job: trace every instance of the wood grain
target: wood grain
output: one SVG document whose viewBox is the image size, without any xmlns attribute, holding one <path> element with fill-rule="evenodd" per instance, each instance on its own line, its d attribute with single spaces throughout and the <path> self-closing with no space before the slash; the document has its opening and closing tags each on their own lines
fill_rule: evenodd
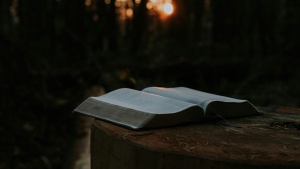
<svg viewBox="0 0 300 169">
<path fill-rule="evenodd" d="M 92 127 L 91 144 L 91 169 L 136 169 L 140 168 L 147 169 L 172 169 L 209 168 L 242 168 L 246 169 L 275 168 L 300 168 L 300 110 L 293 108 L 270 108 L 260 116 L 254 116 L 235 119 L 229 119 L 230 123 L 240 126 L 241 128 L 227 126 L 222 120 L 212 122 L 197 124 L 190 124 L 172 127 L 150 130 L 135 131 L 102 121 L 98 120 L 94 120 Z"/>
</svg>

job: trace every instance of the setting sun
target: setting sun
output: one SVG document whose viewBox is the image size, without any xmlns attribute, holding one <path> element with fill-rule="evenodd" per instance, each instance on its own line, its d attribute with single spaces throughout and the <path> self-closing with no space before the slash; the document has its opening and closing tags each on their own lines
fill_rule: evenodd
<svg viewBox="0 0 300 169">
<path fill-rule="evenodd" d="M 164 3 L 163 9 L 164 13 L 168 14 L 172 14 L 173 12 L 173 5 L 170 3 L 166 3 L 165 5 Z"/>
</svg>

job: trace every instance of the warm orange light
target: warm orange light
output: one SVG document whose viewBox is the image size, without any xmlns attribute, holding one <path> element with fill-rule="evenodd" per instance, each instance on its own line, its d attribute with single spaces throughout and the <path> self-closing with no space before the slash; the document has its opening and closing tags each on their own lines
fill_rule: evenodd
<svg viewBox="0 0 300 169">
<path fill-rule="evenodd" d="M 105 0 L 105 4 L 108 5 L 109 5 L 111 1 L 109 0 Z"/>
<path fill-rule="evenodd" d="M 90 6 L 92 3 L 92 1 L 90 0 L 85 0 L 85 4 L 86 6 Z"/>
<path fill-rule="evenodd" d="M 159 4 L 157 7 L 158 10 L 163 11 L 164 5 L 163 4 Z"/>
<path fill-rule="evenodd" d="M 148 10 L 152 9 L 154 6 L 152 2 L 147 2 L 146 6 Z"/>
<path fill-rule="evenodd" d="M 121 6 L 121 2 L 119 1 L 115 1 L 115 7 L 120 7 Z"/>
<path fill-rule="evenodd" d="M 136 5 L 137 4 L 140 4 L 141 2 L 141 0 L 135 0 Z"/>
<path fill-rule="evenodd" d="M 130 16 L 131 18 L 133 14 L 133 10 L 130 8 L 126 10 L 126 16 L 130 18 Z"/>
<path fill-rule="evenodd" d="M 168 14 L 168 15 L 173 13 L 173 5 L 170 3 L 166 3 L 165 5 L 164 3 L 163 9 L 164 13 Z"/>
</svg>

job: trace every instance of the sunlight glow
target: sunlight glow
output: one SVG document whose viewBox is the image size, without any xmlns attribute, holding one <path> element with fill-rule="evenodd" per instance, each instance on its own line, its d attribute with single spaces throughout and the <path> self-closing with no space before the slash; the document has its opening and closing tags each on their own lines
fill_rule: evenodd
<svg viewBox="0 0 300 169">
<path fill-rule="evenodd" d="M 172 3 L 172 0 L 146 0 L 146 3 L 147 13 L 151 16 L 159 17 L 161 20 L 165 20 L 170 17 L 170 15 L 174 13 L 174 7 Z M 141 0 L 115 0 L 115 5 L 117 13 L 122 21 L 126 21 L 126 19 L 131 19 L 133 18 L 135 5 L 137 6 L 141 5 Z M 86 4 L 86 5 L 90 5 L 90 7 L 94 6 L 94 2 L 96 2 L 96 0 L 85 0 Z M 107 5 L 111 3 L 113 1 L 109 0 L 104 0 Z M 93 20 L 98 21 L 98 18 Z"/>
<path fill-rule="evenodd" d="M 133 10 L 130 8 L 126 10 L 126 16 L 129 18 L 133 16 Z"/>
<path fill-rule="evenodd" d="M 147 2 L 146 6 L 148 10 L 155 8 L 154 7 L 153 3 L 151 2 Z"/>
<path fill-rule="evenodd" d="M 170 3 L 166 3 L 165 5 L 164 3 L 163 9 L 164 13 L 168 14 L 169 15 L 173 13 L 173 5 Z"/>
<path fill-rule="evenodd" d="M 115 1 L 115 7 L 121 7 L 121 1 Z"/>
<path fill-rule="evenodd" d="M 146 5 L 147 9 L 151 12 L 153 13 L 154 12 L 160 16 L 161 18 L 165 18 L 172 14 L 174 12 L 174 8 L 172 4 L 172 0 L 148 0 L 147 4 Z"/>
<path fill-rule="evenodd" d="M 163 6 L 163 4 L 159 4 L 157 7 L 158 10 L 163 11 L 164 4 Z"/>
<path fill-rule="evenodd" d="M 92 3 L 92 1 L 90 0 L 85 0 L 85 4 L 86 6 L 90 6 Z"/>
<path fill-rule="evenodd" d="M 135 0 L 136 5 L 137 4 L 140 4 L 141 2 L 141 0 Z"/>
<path fill-rule="evenodd" d="M 109 5 L 111 1 L 109 0 L 105 0 L 105 4 L 108 5 Z"/>
</svg>

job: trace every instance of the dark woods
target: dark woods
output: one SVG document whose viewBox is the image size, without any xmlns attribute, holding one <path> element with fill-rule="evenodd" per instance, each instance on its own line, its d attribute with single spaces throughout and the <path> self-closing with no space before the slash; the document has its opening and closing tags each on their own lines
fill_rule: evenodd
<svg viewBox="0 0 300 169">
<path fill-rule="evenodd" d="M 1 126 L 10 126 L 7 133 L 7 127 L 0 127 L 0 144 L 9 142 L 10 146 L 0 151 L 7 154 L 0 157 L 6 163 L 0 163 L 0 167 L 27 168 L 62 167 L 61 160 L 68 146 L 68 142 L 74 135 L 72 109 L 86 97 L 88 90 L 96 86 L 102 88 L 107 92 L 122 87 L 141 89 L 148 86 L 185 86 L 213 93 L 248 99 L 257 105 L 264 106 L 274 105 L 299 107 L 300 82 L 299 59 L 300 2 L 293 0 L 253 0 L 249 1 L 231 0 L 173 0 L 173 13 L 168 15 L 160 10 L 158 5 L 146 0 L 129 0 L 125 1 L 113 0 L 46 0 L 42 1 L 0 0 L 0 56 L 1 106 L 2 110 L 0 114 Z M 54 139 L 46 139 L 51 135 Z M 33 157 L 28 160 L 27 156 Z"/>
<path fill-rule="evenodd" d="M 147 7 L 148 0 L 133 1 L 99 0 L 85 0 L 78 1 L 64 0 L 32 1 L 7 0 L 1 2 L 1 36 L 2 74 L 4 89 L 14 86 L 18 93 L 26 95 L 27 90 L 31 93 L 51 95 L 61 90 L 75 88 L 73 95 L 92 85 L 102 85 L 108 91 L 121 87 L 141 88 L 153 85 L 176 86 L 183 85 L 212 92 L 239 96 L 243 95 L 250 97 L 249 89 L 258 94 L 262 92 L 269 93 L 268 89 L 260 89 L 262 82 L 269 88 L 277 84 L 268 83 L 291 79 L 297 75 L 297 62 L 299 35 L 299 3 L 291 0 L 259 1 L 217 1 L 209 0 L 195 1 L 173 0 L 174 10 L 172 14 L 167 16 L 157 10 Z M 272 101 L 260 100 L 257 104 L 272 104 Z M 283 85 L 275 88 L 285 88 Z M 283 93 L 293 91 L 282 91 Z M 26 86 L 26 90 L 21 88 Z"/>
</svg>

